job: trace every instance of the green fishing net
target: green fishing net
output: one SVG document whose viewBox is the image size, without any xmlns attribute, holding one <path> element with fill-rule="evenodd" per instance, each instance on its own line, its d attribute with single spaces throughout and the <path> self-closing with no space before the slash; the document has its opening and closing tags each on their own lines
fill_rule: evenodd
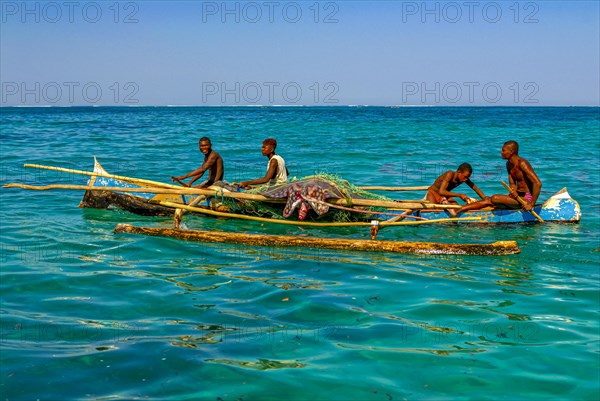
<svg viewBox="0 0 600 401">
<path fill-rule="evenodd" d="M 283 209 L 285 204 L 281 203 L 276 203 L 253 201 L 241 201 L 228 198 L 224 198 L 222 202 L 233 213 L 240 213 L 262 217 L 285 220 L 298 218 L 296 212 L 287 219 L 283 217 Z M 359 187 L 351 184 L 346 180 L 336 175 L 328 173 L 319 173 L 317 174 L 305 177 L 298 181 L 324 181 L 333 186 L 351 203 L 351 199 L 366 199 L 386 201 L 393 201 L 393 199 L 360 189 Z M 306 219 L 309 221 L 321 221 L 344 222 L 369 221 L 373 215 L 369 214 L 342 210 L 331 207 L 326 214 L 319 216 L 311 210 Z M 268 189 L 270 190 L 283 187 L 289 185 L 294 182 L 289 182 L 276 187 L 266 185 L 258 186 L 246 191 L 246 193 L 253 194 L 261 194 Z M 387 209 L 380 207 L 369 207 L 362 210 L 377 212 L 383 212 Z"/>
</svg>

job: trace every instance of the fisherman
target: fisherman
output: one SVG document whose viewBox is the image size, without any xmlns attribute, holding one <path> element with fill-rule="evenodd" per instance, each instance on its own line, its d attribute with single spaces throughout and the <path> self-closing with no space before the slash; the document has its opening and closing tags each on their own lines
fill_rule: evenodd
<svg viewBox="0 0 600 401">
<path fill-rule="evenodd" d="M 199 185 L 195 186 L 198 188 L 206 188 L 223 179 L 224 170 L 222 157 L 216 152 L 212 150 L 212 145 L 210 139 L 207 137 L 202 137 L 199 141 L 199 149 L 202 154 L 204 154 L 204 160 L 202 165 L 197 169 L 185 175 L 177 177 L 171 176 L 172 181 L 176 181 L 185 187 L 189 187 L 197 180 L 202 177 L 205 172 L 209 169 L 209 175 L 208 179 Z M 182 181 L 190 177 L 193 177 L 187 184 Z"/>
<path fill-rule="evenodd" d="M 509 195 L 497 194 L 479 201 L 464 206 L 458 210 L 458 213 L 470 210 L 476 210 L 491 206 L 502 208 L 514 209 L 518 209 L 522 207 L 526 211 L 530 211 L 534 206 L 540 194 L 542 183 L 529 162 L 518 154 L 519 147 L 517 141 L 511 140 L 504 143 L 501 152 L 501 157 L 507 161 L 506 166 L 508 174 L 509 183 L 511 190 Z M 519 195 L 525 202 L 523 206 L 516 200 Z"/>
<path fill-rule="evenodd" d="M 471 198 L 464 194 L 452 192 L 449 192 L 463 183 L 465 183 L 478 194 L 482 200 L 485 199 L 485 195 L 470 179 L 473 170 L 471 165 L 467 163 L 463 163 L 458 167 L 457 171 L 447 171 L 439 176 L 429 188 L 427 192 L 426 199 L 431 202 L 437 204 L 458 204 L 453 198 L 457 197 L 468 203 L 471 202 Z"/>
<path fill-rule="evenodd" d="M 246 190 L 253 185 L 257 185 L 267 183 L 270 185 L 274 185 L 287 182 L 289 172 L 286 167 L 284 159 L 275 153 L 277 142 L 274 138 L 268 138 L 263 141 L 262 146 L 262 155 L 267 157 L 269 159 L 266 173 L 264 177 L 252 180 L 242 182 L 238 185 Z"/>
</svg>

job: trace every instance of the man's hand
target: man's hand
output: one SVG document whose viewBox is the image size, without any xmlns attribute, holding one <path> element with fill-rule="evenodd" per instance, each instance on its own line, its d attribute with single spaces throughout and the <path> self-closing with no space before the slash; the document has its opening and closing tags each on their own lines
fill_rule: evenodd
<svg viewBox="0 0 600 401">
<path fill-rule="evenodd" d="M 184 176 L 178 177 L 171 176 L 172 181 L 175 182 L 175 181 L 179 183 L 181 185 L 185 187 L 190 187 L 190 185 L 183 182 L 182 181 L 184 178 Z"/>
<path fill-rule="evenodd" d="M 460 194 L 459 196 L 461 200 L 462 200 L 467 203 L 468 203 L 470 198 L 464 194 Z"/>
<path fill-rule="evenodd" d="M 532 209 L 534 205 L 532 203 L 525 201 L 524 200 L 523 209 L 524 211 L 528 211 L 532 210 Z"/>
</svg>

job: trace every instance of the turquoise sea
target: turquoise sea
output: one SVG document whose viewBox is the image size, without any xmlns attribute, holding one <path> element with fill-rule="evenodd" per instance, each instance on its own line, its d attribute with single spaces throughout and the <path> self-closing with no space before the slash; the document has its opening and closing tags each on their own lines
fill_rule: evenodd
<svg viewBox="0 0 600 401">
<path fill-rule="evenodd" d="M 91 171 L 94 154 L 110 173 L 170 182 L 169 175 L 182 175 L 202 163 L 197 143 L 200 136 L 208 135 L 225 160 L 225 179 L 236 182 L 262 176 L 267 162 L 260 150 L 263 138 L 274 136 L 293 176 L 300 177 L 323 171 L 334 173 L 358 185 L 429 185 L 440 173 L 468 160 L 474 167 L 473 181 L 487 194 L 504 192 L 500 182 L 507 177 L 499 151 L 506 140 L 515 139 L 543 182 L 541 201 L 565 186 L 581 206 L 583 217 L 579 225 L 456 226 L 442 225 L 386 228 L 378 238 L 467 243 L 512 239 L 518 241 L 522 254 L 496 257 L 400 255 L 190 243 L 170 239 L 112 234 L 117 223 L 170 227 L 172 219 L 143 217 L 116 210 L 79 209 L 82 192 L 0 189 L 1 250 L 0 297 L 0 399 L 5 400 L 383 400 L 597 400 L 600 396 L 600 282 L 600 108 L 386 108 L 380 107 L 74 108 L 0 108 L 1 145 L 0 182 L 86 184 L 85 176 L 22 168 L 25 162 Z M 268 227 L 258 223 L 185 216 L 186 227 L 327 237 L 368 238 L 367 229 Z M 401 197 L 422 197 L 422 193 L 386 194 Z"/>
</svg>

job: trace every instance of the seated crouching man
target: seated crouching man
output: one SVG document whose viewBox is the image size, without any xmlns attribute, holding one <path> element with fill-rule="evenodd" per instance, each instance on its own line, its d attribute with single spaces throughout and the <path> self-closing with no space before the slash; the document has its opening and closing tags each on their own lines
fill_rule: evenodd
<svg viewBox="0 0 600 401">
<path fill-rule="evenodd" d="M 253 185 L 258 185 L 268 183 L 270 186 L 287 182 L 288 178 L 288 172 L 283 158 L 275 153 L 275 150 L 277 146 L 277 141 L 271 137 L 263 141 L 262 148 L 262 155 L 267 157 L 269 159 L 266 173 L 264 177 L 252 180 L 242 182 L 238 185 L 246 190 Z"/>
<path fill-rule="evenodd" d="M 471 165 L 467 163 L 462 163 L 456 171 L 447 171 L 439 176 L 429 188 L 427 192 L 426 199 L 431 202 L 437 204 L 458 204 L 454 198 L 459 198 L 466 202 L 470 202 L 472 200 L 467 195 L 460 193 L 450 192 L 455 188 L 465 182 L 481 199 L 485 199 L 485 195 L 470 179 L 473 170 Z M 453 211 L 449 210 L 450 213 L 454 215 Z"/>
</svg>

